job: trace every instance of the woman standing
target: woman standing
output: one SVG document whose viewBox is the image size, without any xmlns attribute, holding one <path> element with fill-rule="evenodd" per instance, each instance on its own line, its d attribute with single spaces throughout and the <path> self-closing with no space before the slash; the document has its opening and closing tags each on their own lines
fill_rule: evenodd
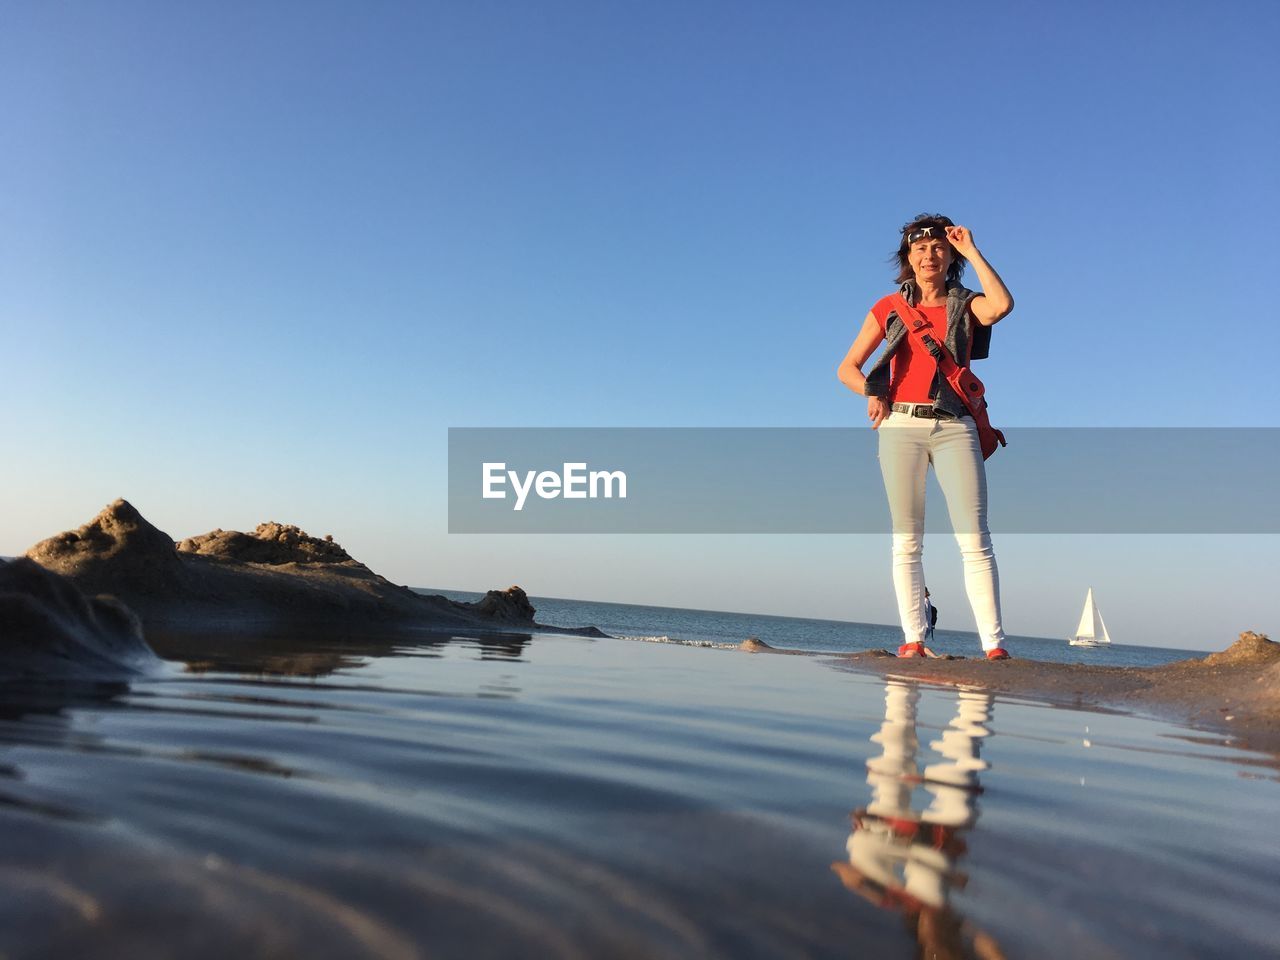
<svg viewBox="0 0 1280 960">
<path fill-rule="evenodd" d="M 965 585 L 984 651 L 988 659 L 1007 659 L 1000 613 L 998 573 L 988 526 L 986 476 L 977 428 L 963 401 L 937 371 L 936 361 L 906 330 L 887 295 L 873 306 L 837 372 L 840 380 L 853 391 L 867 396 L 870 425 L 879 431 L 879 458 L 893 525 L 893 579 L 904 638 L 897 655 L 904 657 L 926 656 L 925 582 L 922 564 L 926 473 L 931 462 L 944 494 L 963 560 Z M 933 338 L 944 345 L 961 367 L 986 356 L 991 326 L 1011 312 L 1014 302 L 1002 280 L 975 246 L 971 231 L 940 215 L 921 215 L 903 227 L 896 256 L 901 296 L 929 321 Z M 958 282 L 966 264 L 972 264 L 982 289 L 978 294 Z M 880 344 L 887 341 L 886 350 L 866 375 L 861 368 Z"/>
</svg>

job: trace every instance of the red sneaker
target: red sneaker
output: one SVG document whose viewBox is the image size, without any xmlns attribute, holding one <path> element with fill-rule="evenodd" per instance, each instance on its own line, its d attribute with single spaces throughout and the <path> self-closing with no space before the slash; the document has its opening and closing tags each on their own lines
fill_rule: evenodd
<svg viewBox="0 0 1280 960">
<path fill-rule="evenodd" d="M 902 644 L 898 649 L 897 656 L 900 658 L 907 658 L 918 657 L 923 658 L 927 656 L 923 642 Z"/>
<path fill-rule="evenodd" d="M 998 647 L 987 651 L 986 654 L 986 659 L 991 660 L 1004 660 L 1011 659 L 1010 654 L 1002 648 Z"/>
</svg>

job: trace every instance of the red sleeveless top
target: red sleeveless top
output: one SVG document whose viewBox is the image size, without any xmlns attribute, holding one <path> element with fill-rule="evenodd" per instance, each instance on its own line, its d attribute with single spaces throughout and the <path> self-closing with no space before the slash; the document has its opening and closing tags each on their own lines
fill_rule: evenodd
<svg viewBox="0 0 1280 960">
<path fill-rule="evenodd" d="M 933 358 L 913 337 L 907 336 L 897 349 L 891 360 L 890 402 L 932 403 L 929 393 L 937 367 Z M 940 343 L 944 343 L 947 331 L 947 308 L 945 304 L 934 307 L 916 307 L 929 322 L 932 336 Z M 881 299 L 873 306 L 872 311 L 884 334 L 888 316 L 892 311 L 892 295 Z"/>
</svg>

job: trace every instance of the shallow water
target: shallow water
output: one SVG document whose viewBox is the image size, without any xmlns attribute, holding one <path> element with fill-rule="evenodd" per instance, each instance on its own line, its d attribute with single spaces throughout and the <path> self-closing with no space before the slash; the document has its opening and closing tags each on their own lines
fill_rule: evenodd
<svg viewBox="0 0 1280 960">
<path fill-rule="evenodd" d="M 922 942 L 944 957 L 997 948 L 1010 957 L 1258 956 L 1275 954 L 1279 791 L 1273 758 L 1237 751 L 1221 739 L 1134 717 L 1052 708 L 1029 701 L 899 684 L 835 669 L 820 660 L 609 640 L 517 635 L 353 644 L 329 641 L 199 644 L 156 640 L 161 653 L 186 656 L 195 667 L 125 686 L 9 691 L 0 712 L 0 951 L 3 956 L 534 956 L 913 957 Z"/>
</svg>

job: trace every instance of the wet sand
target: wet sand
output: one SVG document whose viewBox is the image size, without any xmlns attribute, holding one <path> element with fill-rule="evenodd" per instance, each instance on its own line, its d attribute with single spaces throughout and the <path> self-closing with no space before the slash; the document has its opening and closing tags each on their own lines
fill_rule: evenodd
<svg viewBox="0 0 1280 960">
<path fill-rule="evenodd" d="M 1054 663 L 1015 658 L 1004 661 L 962 658 L 900 659 L 883 650 L 862 652 L 833 660 L 839 667 L 891 677 L 1025 696 L 1076 708 L 1116 708 L 1229 734 L 1243 747 L 1270 752 L 1280 752 L 1280 645 L 1262 635 L 1246 632 L 1226 651 L 1152 668 L 1113 667 Z M 758 642 L 744 644 L 744 649 L 758 651 L 766 647 Z"/>
</svg>

